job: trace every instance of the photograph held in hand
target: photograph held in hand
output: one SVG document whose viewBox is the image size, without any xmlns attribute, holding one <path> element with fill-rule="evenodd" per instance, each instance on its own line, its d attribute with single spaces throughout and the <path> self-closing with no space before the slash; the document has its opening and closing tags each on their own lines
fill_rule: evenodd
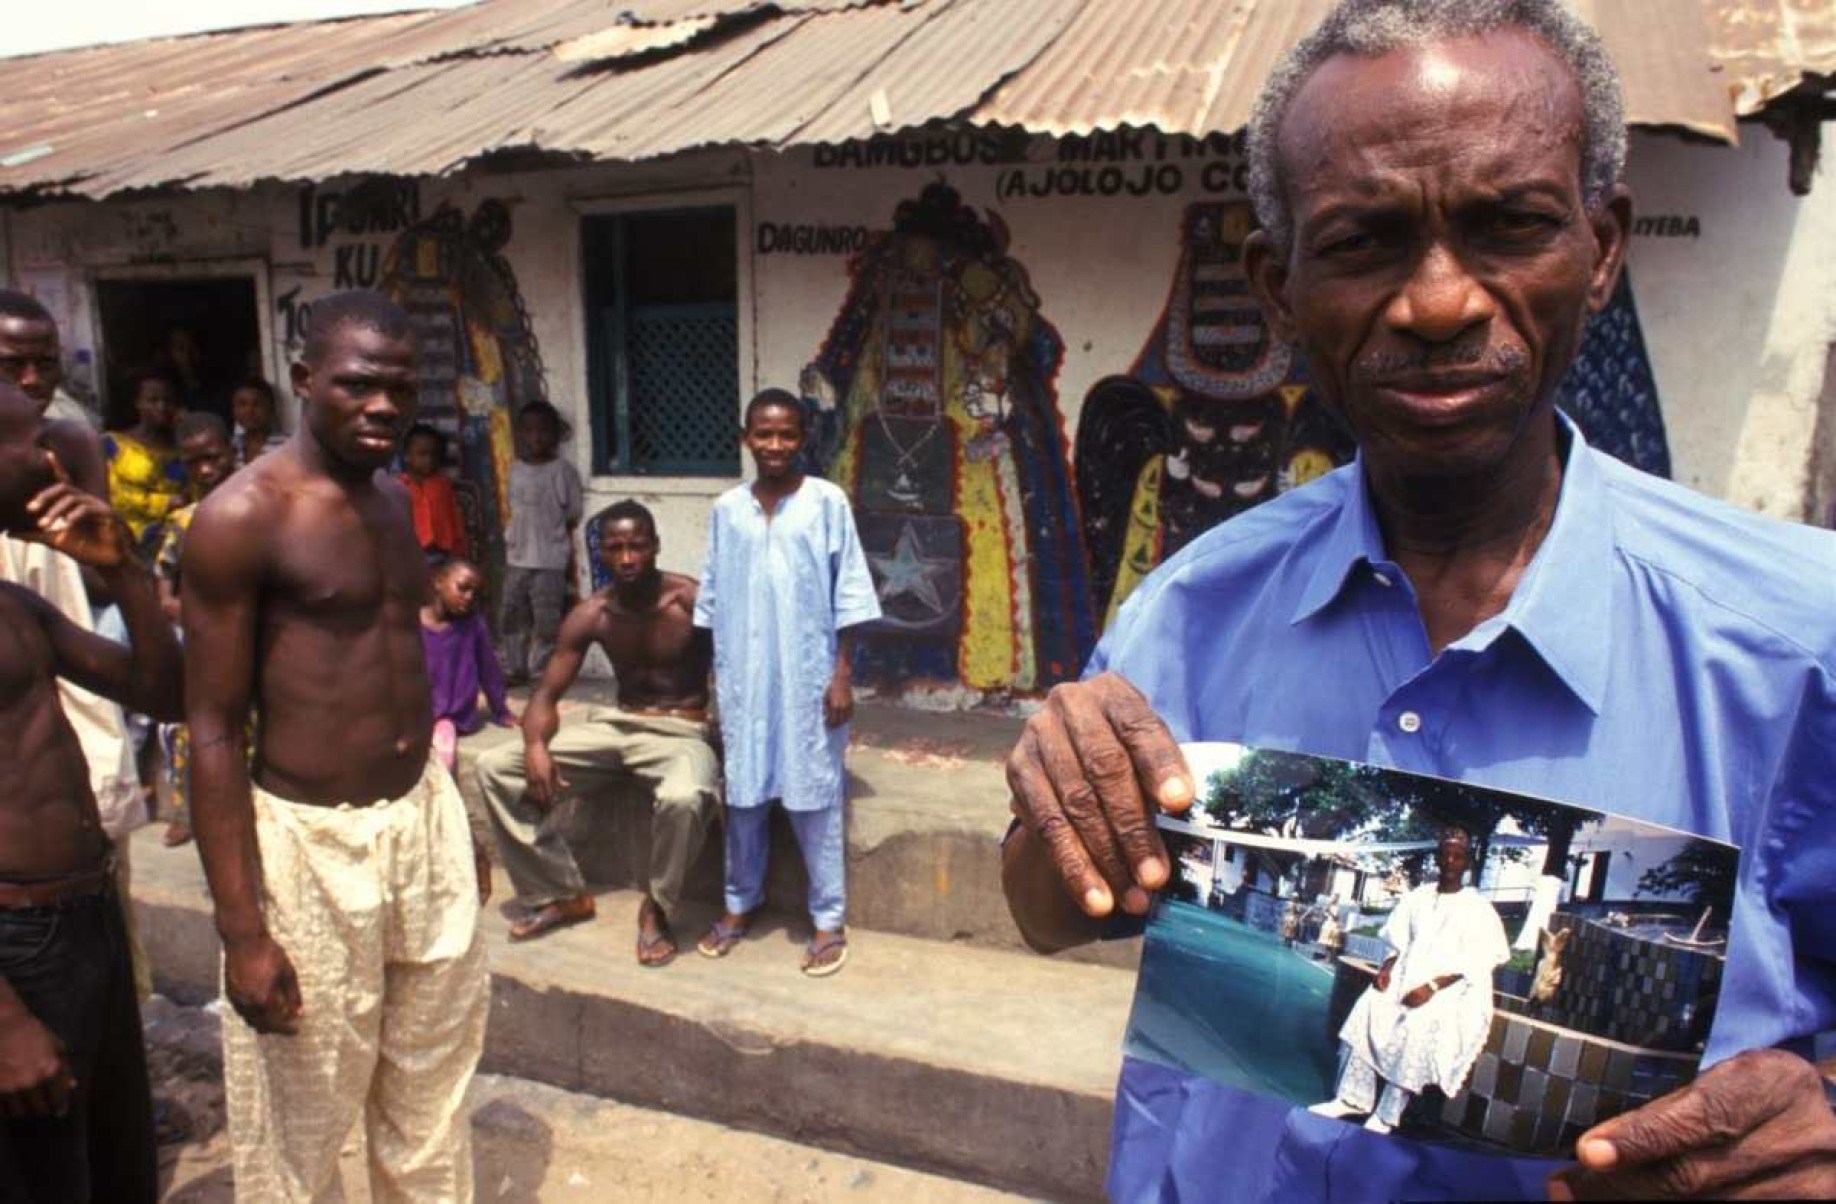
<svg viewBox="0 0 1836 1204">
<path fill-rule="evenodd" d="M 1126 1049 L 1131 1055 L 1280 1100 L 1396 1138 L 1519 1157 L 1570 1158 L 1583 1131 L 1692 1082 L 1716 1012 L 1739 852 L 1733 847 L 1649 824 L 1521 795 L 1353 762 L 1219 742 L 1182 748 L 1199 788 L 1191 810 L 1157 819 L 1173 868 L 1150 923 Z"/>
</svg>

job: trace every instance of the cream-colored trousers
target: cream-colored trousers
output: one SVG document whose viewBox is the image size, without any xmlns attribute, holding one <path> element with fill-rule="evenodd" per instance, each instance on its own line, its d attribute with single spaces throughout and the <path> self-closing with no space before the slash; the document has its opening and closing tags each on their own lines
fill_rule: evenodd
<svg viewBox="0 0 1836 1204">
<path fill-rule="evenodd" d="M 364 1123 L 372 1198 L 377 1201 L 469 1202 L 474 1195 L 465 1095 L 482 1050 L 489 996 L 470 832 L 462 800 L 445 769 L 432 760 L 421 780 L 405 797 L 364 806 L 309 806 L 254 791 L 266 923 L 299 975 L 304 1010 L 298 1035 L 258 1035 L 227 1007 L 223 1014 L 227 1109 L 239 1201 L 340 1201 L 339 1152 L 357 1121 Z"/>
</svg>

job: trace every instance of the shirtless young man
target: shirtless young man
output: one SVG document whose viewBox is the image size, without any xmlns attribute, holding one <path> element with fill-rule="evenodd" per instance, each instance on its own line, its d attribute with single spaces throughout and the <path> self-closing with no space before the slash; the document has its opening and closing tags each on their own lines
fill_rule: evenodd
<svg viewBox="0 0 1836 1204">
<path fill-rule="evenodd" d="M 62 376 L 61 353 L 58 331 L 52 315 L 36 298 L 16 290 L 0 288 L 0 378 L 18 386 L 45 417 L 47 440 L 75 487 L 100 499 L 107 496 L 106 467 L 97 433 L 84 420 L 50 414 Z"/>
<path fill-rule="evenodd" d="M 562 625 L 557 647 L 524 713 L 524 746 L 505 746 L 481 756 L 477 771 L 502 859 L 528 914 L 511 929 L 512 940 L 524 940 L 595 916 L 595 903 L 556 823 L 555 805 L 570 786 L 590 801 L 620 783 L 640 778 L 653 788 L 653 816 L 647 895 L 639 910 L 637 958 L 644 966 L 662 966 L 679 950 L 672 926 L 686 872 L 698 853 L 717 807 L 719 763 L 711 745 L 707 711 L 711 643 L 691 622 L 698 587 L 693 578 L 657 570 L 659 543 L 653 517 L 642 505 L 627 500 L 610 507 L 603 519 L 598 553 L 614 582 L 577 605 Z M 561 728 L 556 708 L 594 643 L 601 647 L 617 671 L 618 707 L 596 708 Z"/>
<path fill-rule="evenodd" d="M 375 292 L 345 292 L 320 300 L 292 380 L 304 416 L 289 444 L 253 462 L 202 502 L 186 537 L 181 574 L 194 825 L 226 958 L 225 1079 L 237 1193 L 244 1200 L 319 1200 L 336 1191 L 341 1145 L 359 1118 L 367 1131 L 371 1193 L 379 1199 L 471 1200 L 472 1176 L 464 1095 L 482 1047 L 488 999 L 469 826 L 456 787 L 430 754 L 430 698 L 417 616 L 428 582 L 402 487 L 383 471 L 414 414 L 418 389 L 416 350 L 406 314 Z M 258 717 L 252 766 L 244 748 L 251 712 Z"/>
<path fill-rule="evenodd" d="M 0 1200 L 23 1201 L 154 1200 L 157 1188 L 151 1105 L 136 993 L 120 902 L 82 747 L 59 702 L 59 677 L 160 719 L 177 718 L 181 705 L 180 651 L 159 606 L 151 573 L 134 553 L 131 534 L 103 502 L 70 486 L 48 449 L 52 440 L 38 406 L 12 383 L 0 380 L 0 531 L 48 545 L 97 571 L 122 607 L 133 650 L 79 628 L 39 595 L 11 583 L 0 584 L 0 816 Z"/>
<path fill-rule="evenodd" d="M 45 441 L 76 488 L 103 501 L 108 495 L 106 468 L 97 432 L 82 418 L 58 416 L 53 412 L 62 375 L 59 334 L 52 316 L 37 299 L 20 291 L 0 288 L 0 380 L 16 385 L 43 419 Z M 128 817 L 139 807 L 140 786 L 121 708 L 65 680 L 60 687 L 65 715 L 76 729 L 89 767 L 89 782 L 103 816 Z M 113 600 L 102 575 L 43 544 L 0 535 L 0 579 L 33 589 L 84 631 L 94 629 L 94 609 Z M 120 849 L 125 898 L 126 847 Z"/>
</svg>

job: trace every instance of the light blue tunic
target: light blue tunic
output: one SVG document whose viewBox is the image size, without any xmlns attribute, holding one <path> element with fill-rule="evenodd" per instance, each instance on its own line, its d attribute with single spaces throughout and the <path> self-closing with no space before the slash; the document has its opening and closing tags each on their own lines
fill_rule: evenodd
<svg viewBox="0 0 1836 1204">
<path fill-rule="evenodd" d="M 843 799 L 843 755 L 847 742 L 847 725 L 830 730 L 823 721 L 823 700 L 835 663 L 838 630 L 880 618 L 881 611 L 847 497 L 839 488 L 820 478 L 807 478 L 769 520 L 748 484 L 729 490 L 715 502 L 694 622 L 712 631 L 729 807 L 756 807 L 778 798 L 789 811 L 813 811 L 838 805 Z"/>
</svg>

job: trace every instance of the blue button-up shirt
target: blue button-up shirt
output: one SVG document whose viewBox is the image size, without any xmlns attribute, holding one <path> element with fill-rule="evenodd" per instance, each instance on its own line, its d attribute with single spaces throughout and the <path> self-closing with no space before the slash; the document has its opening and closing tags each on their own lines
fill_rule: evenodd
<svg viewBox="0 0 1836 1204">
<path fill-rule="evenodd" d="M 1130 598 L 1095 654 L 1090 672 L 1113 668 L 1139 686 L 1181 740 L 1222 740 L 1370 762 L 1551 798 L 1687 830 L 1743 847 L 1724 983 L 1705 1063 L 1762 1045 L 1800 1048 L 1836 1025 L 1836 535 L 1753 516 L 1630 469 L 1588 447 L 1572 426 L 1566 470 L 1553 525 L 1504 611 L 1433 656 L 1407 575 L 1387 556 L 1358 461 L 1217 527 L 1160 568 Z M 1119 1084 L 1109 1187 L 1115 1199 L 1353 1200 L 1540 1196 L 1550 1163 L 1490 1157 L 1391 1139 L 1132 1057 Z"/>
</svg>

